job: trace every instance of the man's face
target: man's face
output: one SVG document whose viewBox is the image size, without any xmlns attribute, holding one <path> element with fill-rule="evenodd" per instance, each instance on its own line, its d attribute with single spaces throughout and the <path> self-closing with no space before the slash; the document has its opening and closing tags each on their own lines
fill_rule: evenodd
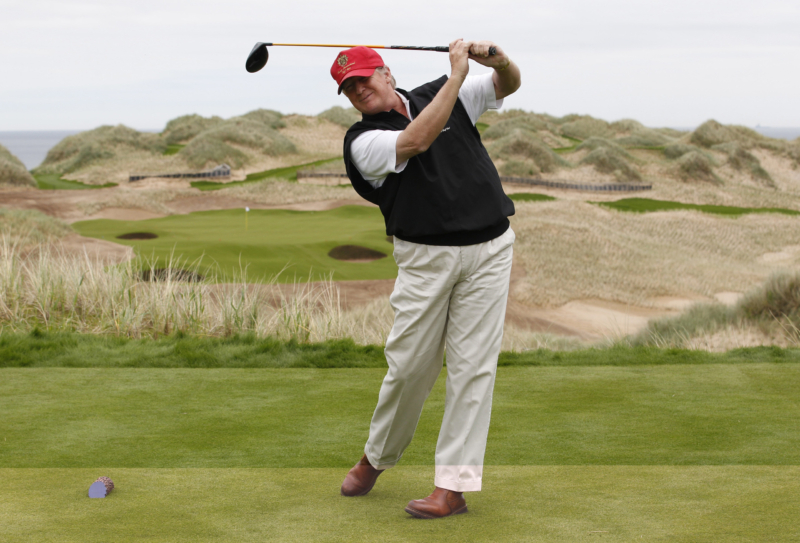
<svg viewBox="0 0 800 543">
<path fill-rule="evenodd" d="M 355 76 L 347 79 L 342 87 L 342 91 L 356 109 L 363 114 L 372 115 L 392 109 L 396 96 L 391 84 L 391 72 L 387 66 L 383 71 L 376 70 L 370 77 L 363 77 Z"/>
</svg>

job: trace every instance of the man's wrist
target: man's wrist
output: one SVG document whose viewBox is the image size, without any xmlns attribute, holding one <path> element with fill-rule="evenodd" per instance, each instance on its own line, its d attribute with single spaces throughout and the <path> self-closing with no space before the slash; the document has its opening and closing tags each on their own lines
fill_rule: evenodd
<svg viewBox="0 0 800 543">
<path fill-rule="evenodd" d="M 463 84 L 466 79 L 467 75 L 466 73 L 456 72 L 451 72 L 451 74 L 449 78 L 448 77 L 448 81 L 452 81 L 460 86 L 462 84 Z"/>
</svg>

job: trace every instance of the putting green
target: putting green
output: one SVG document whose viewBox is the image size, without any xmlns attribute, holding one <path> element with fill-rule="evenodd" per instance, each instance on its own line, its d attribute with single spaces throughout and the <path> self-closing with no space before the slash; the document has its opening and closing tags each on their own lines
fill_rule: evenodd
<svg viewBox="0 0 800 543">
<path fill-rule="evenodd" d="M 190 263 L 200 260 L 199 272 L 204 275 L 217 271 L 221 280 L 231 280 L 239 268 L 246 266 L 248 282 L 265 281 L 279 274 L 278 282 L 306 281 L 309 277 L 316 280 L 331 274 L 334 280 L 390 279 L 396 277 L 397 267 L 391 255 L 393 247 L 387 240 L 382 215 L 377 208 L 361 206 L 345 206 L 327 211 L 252 210 L 248 213 L 244 209 L 200 212 L 141 221 L 94 220 L 74 223 L 72 227 L 82 235 L 116 242 L 134 247 L 144 268 L 150 260 L 158 259 L 155 268 L 166 268 L 171 255 L 183 259 L 183 268 L 191 267 Z M 329 251 L 340 245 L 357 245 L 384 253 L 387 257 L 367 262 L 353 262 L 337 260 L 328 256 Z M 157 239 L 141 240 L 117 239 L 120 235 L 142 232 L 157 234 Z"/>
</svg>

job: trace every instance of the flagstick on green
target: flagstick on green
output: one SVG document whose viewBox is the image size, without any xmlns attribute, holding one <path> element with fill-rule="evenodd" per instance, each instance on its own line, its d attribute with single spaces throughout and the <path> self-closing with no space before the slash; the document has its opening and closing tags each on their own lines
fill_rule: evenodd
<svg viewBox="0 0 800 543">
<path fill-rule="evenodd" d="M 248 214 L 250 210 L 249 207 L 245 207 L 245 229 L 247 232 L 248 228 Z"/>
</svg>

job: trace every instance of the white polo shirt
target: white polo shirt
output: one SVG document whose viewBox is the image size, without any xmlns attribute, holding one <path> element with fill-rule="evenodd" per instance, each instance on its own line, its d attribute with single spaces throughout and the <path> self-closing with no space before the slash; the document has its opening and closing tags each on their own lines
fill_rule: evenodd
<svg viewBox="0 0 800 543">
<path fill-rule="evenodd" d="M 397 164 L 396 143 L 401 131 L 379 130 L 372 130 L 363 133 L 354 140 L 350 148 L 350 157 L 364 179 L 376 188 L 380 187 L 390 173 L 398 173 L 404 170 L 409 160 Z M 468 76 L 460 88 L 458 96 L 466 110 L 473 124 L 477 122 L 478 118 L 489 109 L 497 109 L 502 107 L 503 99 L 497 101 L 492 78 L 492 72 L 476 76 Z M 398 92 L 397 94 L 403 102 L 411 120 L 413 121 L 413 115 L 406 98 Z"/>
</svg>

